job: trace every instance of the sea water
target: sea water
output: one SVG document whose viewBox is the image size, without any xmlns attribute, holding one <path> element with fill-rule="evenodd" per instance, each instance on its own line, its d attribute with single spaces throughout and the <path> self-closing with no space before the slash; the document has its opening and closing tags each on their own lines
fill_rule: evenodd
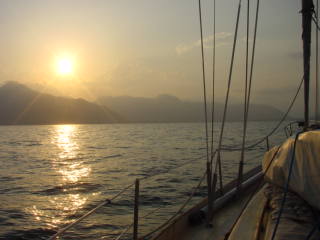
<svg viewBox="0 0 320 240">
<path fill-rule="evenodd" d="M 204 123 L 163 123 L 161 124 L 113 124 L 89 125 L 0 126 L 0 239 L 46 239 L 62 227 L 72 222 L 105 200 L 111 198 L 138 178 L 147 178 L 140 182 L 140 217 L 158 209 L 155 213 L 139 220 L 139 232 L 140 236 L 154 229 L 173 215 L 185 201 L 204 174 L 207 158 L 206 139 Z M 130 188 L 109 205 L 105 206 L 63 235 L 62 239 L 112 239 L 117 237 L 133 220 L 134 189 Z M 234 179 L 237 174 L 240 151 L 223 151 L 221 155 L 223 176 L 224 183 Z M 274 128 L 277 122 L 249 122 L 247 142 L 252 143 L 263 137 Z M 227 123 L 223 140 L 223 146 L 241 146 L 242 132 L 242 122 Z M 266 141 L 245 153 L 245 171 L 260 164 L 266 148 Z M 184 211 L 206 196 L 205 180 Z M 269 140 L 271 145 L 278 144 L 286 138 L 282 127 Z M 213 146 L 217 147 L 220 123 L 215 123 Z M 129 230 L 123 239 L 131 239 L 132 230 Z M 211 145 L 211 132 L 209 132 L 209 149 Z"/>
</svg>

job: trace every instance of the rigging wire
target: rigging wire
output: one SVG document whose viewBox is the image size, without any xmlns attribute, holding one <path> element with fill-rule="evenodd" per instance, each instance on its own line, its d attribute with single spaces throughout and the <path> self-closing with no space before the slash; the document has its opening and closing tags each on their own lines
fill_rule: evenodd
<svg viewBox="0 0 320 240">
<path fill-rule="evenodd" d="M 246 35 L 246 56 L 245 73 L 245 93 L 244 104 L 245 102 L 244 109 L 244 121 L 245 123 L 247 109 L 248 89 L 248 80 L 249 56 L 249 40 L 250 22 L 250 0 L 247 0 L 247 19 L 246 26 L 247 24 Z"/>
<path fill-rule="evenodd" d="M 314 23 L 318 31 L 320 31 L 320 27 L 318 23 L 318 22 L 314 16 L 312 16 L 312 20 Z M 316 15 L 316 17 L 317 17 L 317 16 Z"/>
<path fill-rule="evenodd" d="M 250 0 L 247 0 L 247 18 L 246 27 L 247 25 L 246 34 L 246 51 L 245 78 L 245 85 L 244 104 L 244 109 L 243 124 L 243 128 L 242 147 L 241 156 L 240 158 L 238 174 L 238 182 L 237 184 L 239 187 L 242 180 L 243 170 L 244 156 L 245 150 L 244 152 L 246 134 L 247 116 L 247 110 L 248 86 L 248 70 L 249 50 L 249 41 L 250 17 Z"/>
<path fill-rule="evenodd" d="M 212 164 L 213 157 L 213 153 L 214 133 L 214 129 L 215 111 L 215 78 L 216 60 L 216 0 L 213 0 L 213 43 L 213 64 L 212 68 L 213 68 L 212 72 L 213 76 L 212 77 L 212 101 L 211 128 L 211 162 Z"/>
<path fill-rule="evenodd" d="M 234 59 L 236 47 L 238 32 L 240 15 L 241 11 L 241 6 L 242 0 L 239 0 L 237 15 L 233 44 L 231 60 L 230 67 L 229 71 L 228 84 L 225 101 L 222 124 L 220 132 L 218 147 L 217 152 L 216 150 L 217 155 L 214 168 L 212 184 L 212 191 L 213 195 L 212 197 L 214 200 L 215 196 L 217 180 L 217 169 L 219 169 L 219 174 L 220 192 L 223 193 L 222 168 L 221 163 L 221 158 L 220 151 L 221 153 L 222 140 L 223 136 L 227 110 L 228 103 L 230 90 L 231 86 L 232 75 L 234 63 Z M 214 202 L 213 202 L 212 207 L 213 209 L 213 206 Z"/>
<path fill-rule="evenodd" d="M 271 130 L 269 134 L 260 140 L 249 146 L 245 148 L 247 149 L 252 148 L 264 141 L 267 137 L 271 136 L 280 126 L 284 121 L 291 110 L 294 104 L 302 86 L 304 79 L 305 78 L 302 78 L 299 86 L 296 93 L 289 106 L 287 111 L 279 122 L 273 130 Z M 164 172 L 161 172 L 156 174 L 150 175 L 140 179 L 141 180 L 145 180 L 159 175 L 164 174 L 181 167 L 191 163 L 192 162 L 194 162 L 194 158 L 184 164 L 174 168 L 169 169 Z M 77 220 L 66 227 L 57 232 L 54 236 L 50 237 L 49 240 L 54 239 L 58 236 L 62 234 L 70 228 L 80 222 L 79 219 Z M 127 189 L 132 186 L 134 185 L 132 184 L 131 184 L 125 188 L 121 191 L 114 197 L 110 199 L 110 201 L 113 200 L 121 194 Z M 231 147 L 227 147 L 225 148 L 221 148 L 221 150 L 227 150 L 232 151 L 236 150 L 240 150 L 242 149 Z M 108 200 L 103 203 L 105 204 L 109 204 L 109 201 L 109 200 Z M 94 210 L 98 210 L 96 209 L 103 204 L 99 204 Z M 217 154 L 217 150 L 215 150 L 213 155 Z M 87 216 L 91 215 L 91 212 L 89 215 L 85 214 L 87 218 Z M 201 156 L 199 159 L 204 157 L 205 156 Z M 80 219 L 83 220 L 83 219 L 84 218 Z"/>
<path fill-rule="evenodd" d="M 233 43 L 233 47 L 232 51 L 231 62 L 229 71 L 228 84 L 224 107 L 222 124 L 220 132 L 218 147 L 217 156 L 214 172 L 214 179 L 216 178 L 217 170 L 217 166 L 219 167 L 220 189 L 221 191 L 222 189 L 222 178 L 221 163 L 220 150 L 222 145 L 222 141 L 224 130 L 225 123 L 226 119 L 227 110 L 231 85 L 234 62 L 234 59 L 236 47 L 238 32 L 240 15 L 241 11 L 241 6 L 242 0 L 239 0 L 239 2 L 237 14 L 237 18 L 236 22 L 235 33 Z M 216 182 L 214 182 L 215 186 Z"/>
<path fill-rule="evenodd" d="M 210 162 L 211 163 L 207 162 L 207 174 L 208 204 L 208 212 L 206 220 L 207 220 L 207 226 L 210 226 L 210 221 L 212 216 L 213 208 L 212 209 L 214 198 L 213 200 L 212 189 L 212 182 L 213 184 L 212 177 L 212 165 L 214 156 L 216 152 L 214 152 L 214 132 L 215 110 L 215 82 L 216 50 L 216 0 L 213 0 L 213 45 L 212 66 L 212 99 L 211 120 L 211 144 L 210 149 L 211 153 L 210 158 Z"/>
<path fill-rule="evenodd" d="M 246 40 L 246 57 L 245 74 L 245 103 L 244 114 L 246 113 L 247 109 L 248 87 L 248 76 L 249 58 L 249 40 L 250 22 L 250 0 L 247 0 L 247 19 Z"/>
<path fill-rule="evenodd" d="M 251 60 L 250 71 L 249 79 L 248 94 L 246 101 L 244 125 L 243 135 L 243 139 L 241 155 L 241 161 L 239 167 L 239 177 L 243 178 L 242 177 L 243 167 L 244 156 L 244 152 L 246 139 L 247 128 L 248 116 L 250 104 L 251 92 L 252 87 L 253 69 L 255 57 L 256 41 L 257 34 L 257 30 L 259 14 L 260 4 L 260 0 L 257 0 L 256 14 L 255 21 L 254 32 L 253 43 Z M 249 0 L 248 2 L 248 9 L 249 7 Z"/>
<path fill-rule="evenodd" d="M 257 0 L 256 16 L 255 21 L 255 27 L 254 31 L 253 44 L 251 60 L 250 72 L 249 79 L 248 95 L 246 113 L 246 121 L 247 123 L 249 108 L 251 93 L 252 86 L 253 70 L 254 63 L 255 57 L 256 42 L 257 30 L 259 14 L 260 4 L 260 0 Z"/>
<path fill-rule="evenodd" d="M 228 103 L 229 93 L 231 85 L 232 74 L 233 68 L 233 64 L 235 52 L 237 37 L 241 4 L 241 0 L 239 0 L 239 3 L 237 19 L 236 28 L 233 46 L 232 56 L 230 69 L 228 83 L 228 87 L 225 105 L 223 118 L 222 127 L 220 134 L 218 152 L 220 156 L 220 150 L 221 150 L 224 125 L 226 117 L 226 111 Z M 206 132 L 207 156 L 207 161 L 209 161 L 208 133 L 207 118 L 207 111 L 206 90 L 205 71 L 204 60 L 203 37 L 202 25 L 201 6 L 201 0 L 199 0 L 199 13 L 201 33 L 201 41 L 202 63 L 203 84 L 204 88 L 204 106 L 205 110 Z M 99 205 L 88 213 L 70 225 L 74 225 L 81 220 L 90 215 L 94 212 L 97 208 L 110 203 L 110 201 L 117 197 L 127 189 L 133 185 L 133 183 L 123 190 L 110 200 L 105 201 L 104 203 Z M 272 135 L 281 124 L 287 116 L 291 109 L 300 90 L 302 83 L 304 79 L 302 79 L 301 83 L 297 92 L 288 110 L 280 122 L 275 129 L 268 134 L 268 136 Z M 251 81 L 249 84 L 249 90 L 248 97 L 245 98 L 246 103 L 245 106 L 246 113 L 248 113 L 249 101 L 250 97 Z M 252 60 L 251 64 L 250 77 L 250 82 L 252 77 L 254 54 L 254 48 L 253 46 Z M 178 215 L 190 200 L 194 193 L 191 196 L 177 213 Z M 215 166 L 215 174 L 217 169 L 217 163 L 219 164 L 219 168 L 221 168 L 221 163 L 219 159 Z M 68 228 L 65 228 L 58 232 L 57 234 L 65 231 L 72 226 L 68 226 Z M 214 57 L 215 55 L 215 33 L 214 35 Z M 247 77 L 248 65 L 246 65 L 246 81 Z M 203 177 L 200 182 L 197 188 L 200 186 L 205 175 L 205 173 Z M 211 149 L 211 156 L 213 156 L 213 146 Z M 213 138 L 213 122 L 212 124 L 212 140 Z M 213 65 L 215 70 L 215 56 Z M 214 117 L 214 106 L 213 108 L 212 115 Z M 145 179 L 156 175 L 154 175 L 143 178 Z M 49 239 L 55 239 L 54 235 Z M 214 34 L 215 32 L 215 23 L 214 25 Z M 247 38 L 247 45 L 248 43 L 248 36 Z M 255 45 L 255 38 L 254 40 L 254 47 Z M 213 88 L 213 95 L 214 93 L 214 86 Z M 261 142 L 253 144 L 256 145 Z M 255 30 L 255 36 L 256 34 L 256 28 Z M 248 5 L 250 1 L 248 0 Z M 257 8 L 258 10 L 259 2 Z M 248 147 L 253 147 L 252 145 Z M 170 221 L 174 218 L 170 219 Z M 247 88 L 247 82 L 246 85 Z M 161 174 L 156 174 L 157 175 Z"/>
<path fill-rule="evenodd" d="M 202 12 L 201 4 L 201 0 L 198 1 L 199 11 L 199 19 L 200 29 L 201 47 L 201 51 L 202 67 L 202 71 L 203 89 L 203 94 L 204 106 L 205 122 L 205 126 L 206 144 L 207 162 L 209 162 L 209 149 L 208 130 L 208 122 L 207 117 L 208 119 L 207 110 L 207 104 L 206 87 L 205 68 L 204 52 L 203 39 Z"/>
<path fill-rule="evenodd" d="M 248 150 L 246 149 L 251 149 L 255 147 L 264 141 L 269 137 L 274 134 L 274 132 L 278 130 L 278 129 L 284 121 L 285 121 L 293 106 L 301 89 L 303 82 L 304 82 L 304 78 L 302 78 L 299 85 L 295 95 L 292 100 L 286 112 L 281 119 L 271 131 L 265 136 L 259 140 L 253 141 L 255 142 L 251 144 L 244 149 Z M 225 147 L 221 148 L 221 150 L 236 151 L 242 150 L 241 149 L 234 146 L 231 147 Z"/>
</svg>

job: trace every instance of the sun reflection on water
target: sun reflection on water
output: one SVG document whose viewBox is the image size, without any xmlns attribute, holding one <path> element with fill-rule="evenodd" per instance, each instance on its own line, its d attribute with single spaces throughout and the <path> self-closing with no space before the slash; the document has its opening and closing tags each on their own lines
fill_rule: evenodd
<svg viewBox="0 0 320 240">
<path fill-rule="evenodd" d="M 56 128 L 55 134 L 53 137 L 53 142 L 60 150 L 58 154 L 59 158 L 57 160 L 56 164 L 57 164 L 56 168 L 57 172 L 61 174 L 63 183 L 75 183 L 81 180 L 81 178 L 87 177 L 91 173 L 91 168 L 84 165 L 83 161 L 79 158 L 77 156 L 79 152 L 79 147 L 77 141 L 77 137 L 79 133 L 78 130 L 78 126 L 74 125 L 57 125 Z"/>
<path fill-rule="evenodd" d="M 59 154 L 60 159 L 68 159 L 75 158 L 77 154 L 77 151 L 79 148 L 75 138 L 77 127 L 74 125 L 57 125 L 55 135 L 53 136 L 54 140 L 53 142 L 62 150 Z"/>
<path fill-rule="evenodd" d="M 76 214 L 85 205 L 88 200 L 88 195 L 84 192 L 78 194 L 77 189 L 85 182 L 85 178 L 89 176 L 91 172 L 91 167 L 85 164 L 83 160 L 79 156 L 80 148 L 79 143 L 79 126 L 75 125 L 57 125 L 53 130 L 51 142 L 53 145 L 54 156 L 52 160 L 52 169 L 58 174 L 54 174 L 54 182 L 53 189 L 57 189 L 57 193 L 52 196 L 48 196 L 48 201 L 51 207 L 55 211 L 51 212 L 39 209 L 36 205 L 26 210 L 31 213 L 38 222 L 46 222 L 47 226 L 56 227 L 59 225 L 68 223 L 72 220 L 67 217 Z"/>
<path fill-rule="evenodd" d="M 76 183 L 77 182 L 83 177 L 87 177 L 90 174 L 91 170 L 89 167 L 85 167 L 81 166 L 81 163 L 73 163 L 63 168 L 62 168 L 57 172 L 61 173 L 63 181 L 66 182 Z"/>
<path fill-rule="evenodd" d="M 39 222 L 44 223 L 48 226 L 55 228 L 62 224 L 67 224 L 72 222 L 73 220 L 67 217 L 71 215 L 77 214 L 79 209 L 80 209 L 84 206 L 88 199 L 87 197 L 84 197 L 79 194 L 70 194 L 51 198 L 49 201 L 50 206 L 53 206 L 55 212 L 54 216 L 49 212 L 47 210 L 43 210 L 39 209 L 36 205 L 31 206 L 33 207 L 26 208 L 26 212 L 33 215 L 34 219 Z"/>
</svg>

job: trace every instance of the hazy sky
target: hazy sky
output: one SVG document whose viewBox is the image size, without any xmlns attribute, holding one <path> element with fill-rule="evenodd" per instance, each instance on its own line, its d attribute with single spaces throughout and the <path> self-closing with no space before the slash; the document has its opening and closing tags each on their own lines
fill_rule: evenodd
<svg viewBox="0 0 320 240">
<path fill-rule="evenodd" d="M 15 80 L 52 93 L 92 99 L 96 96 L 107 95 L 124 95 L 150 97 L 165 93 L 175 95 L 182 99 L 194 100 L 202 98 L 202 82 L 199 41 L 198 0 L 14 0 L 0 0 L 0 82 Z M 261 0 L 260 24 L 259 25 L 253 88 L 253 101 L 270 103 L 274 105 L 279 104 L 280 108 L 286 107 L 302 76 L 300 0 Z M 225 93 L 238 0 L 217 0 L 217 99 L 222 100 Z M 245 18 L 247 1 L 243 0 L 238 44 L 232 89 L 233 102 L 242 99 L 244 82 Z M 206 63 L 208 86 L 210 90 L 212 74 L 212 23 L 213 0 L 202 0 L 203 9 Z M 65 77 L 58 76 L 55 70 L 56 59 L 65 54 L 71 56 L 74 61 L 74 75 Z M 252 27 L 256 1 L 251 0 L 252 18 L 251 25 Z"/>
</svg>

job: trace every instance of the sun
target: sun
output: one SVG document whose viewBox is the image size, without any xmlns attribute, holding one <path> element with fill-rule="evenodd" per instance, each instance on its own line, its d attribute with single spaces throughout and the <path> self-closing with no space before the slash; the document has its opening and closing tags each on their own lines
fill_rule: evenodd
<svg viewBox="0 0 320 240">
<path fill-rule="evenodd" d="M 59 75 L 64 75 L 64 76 L 72 74 L 74 69 L 73 62 L 71 58 L 61 58 L 57 60 L 56 65 L 56 70 Z"/>
</svg>

